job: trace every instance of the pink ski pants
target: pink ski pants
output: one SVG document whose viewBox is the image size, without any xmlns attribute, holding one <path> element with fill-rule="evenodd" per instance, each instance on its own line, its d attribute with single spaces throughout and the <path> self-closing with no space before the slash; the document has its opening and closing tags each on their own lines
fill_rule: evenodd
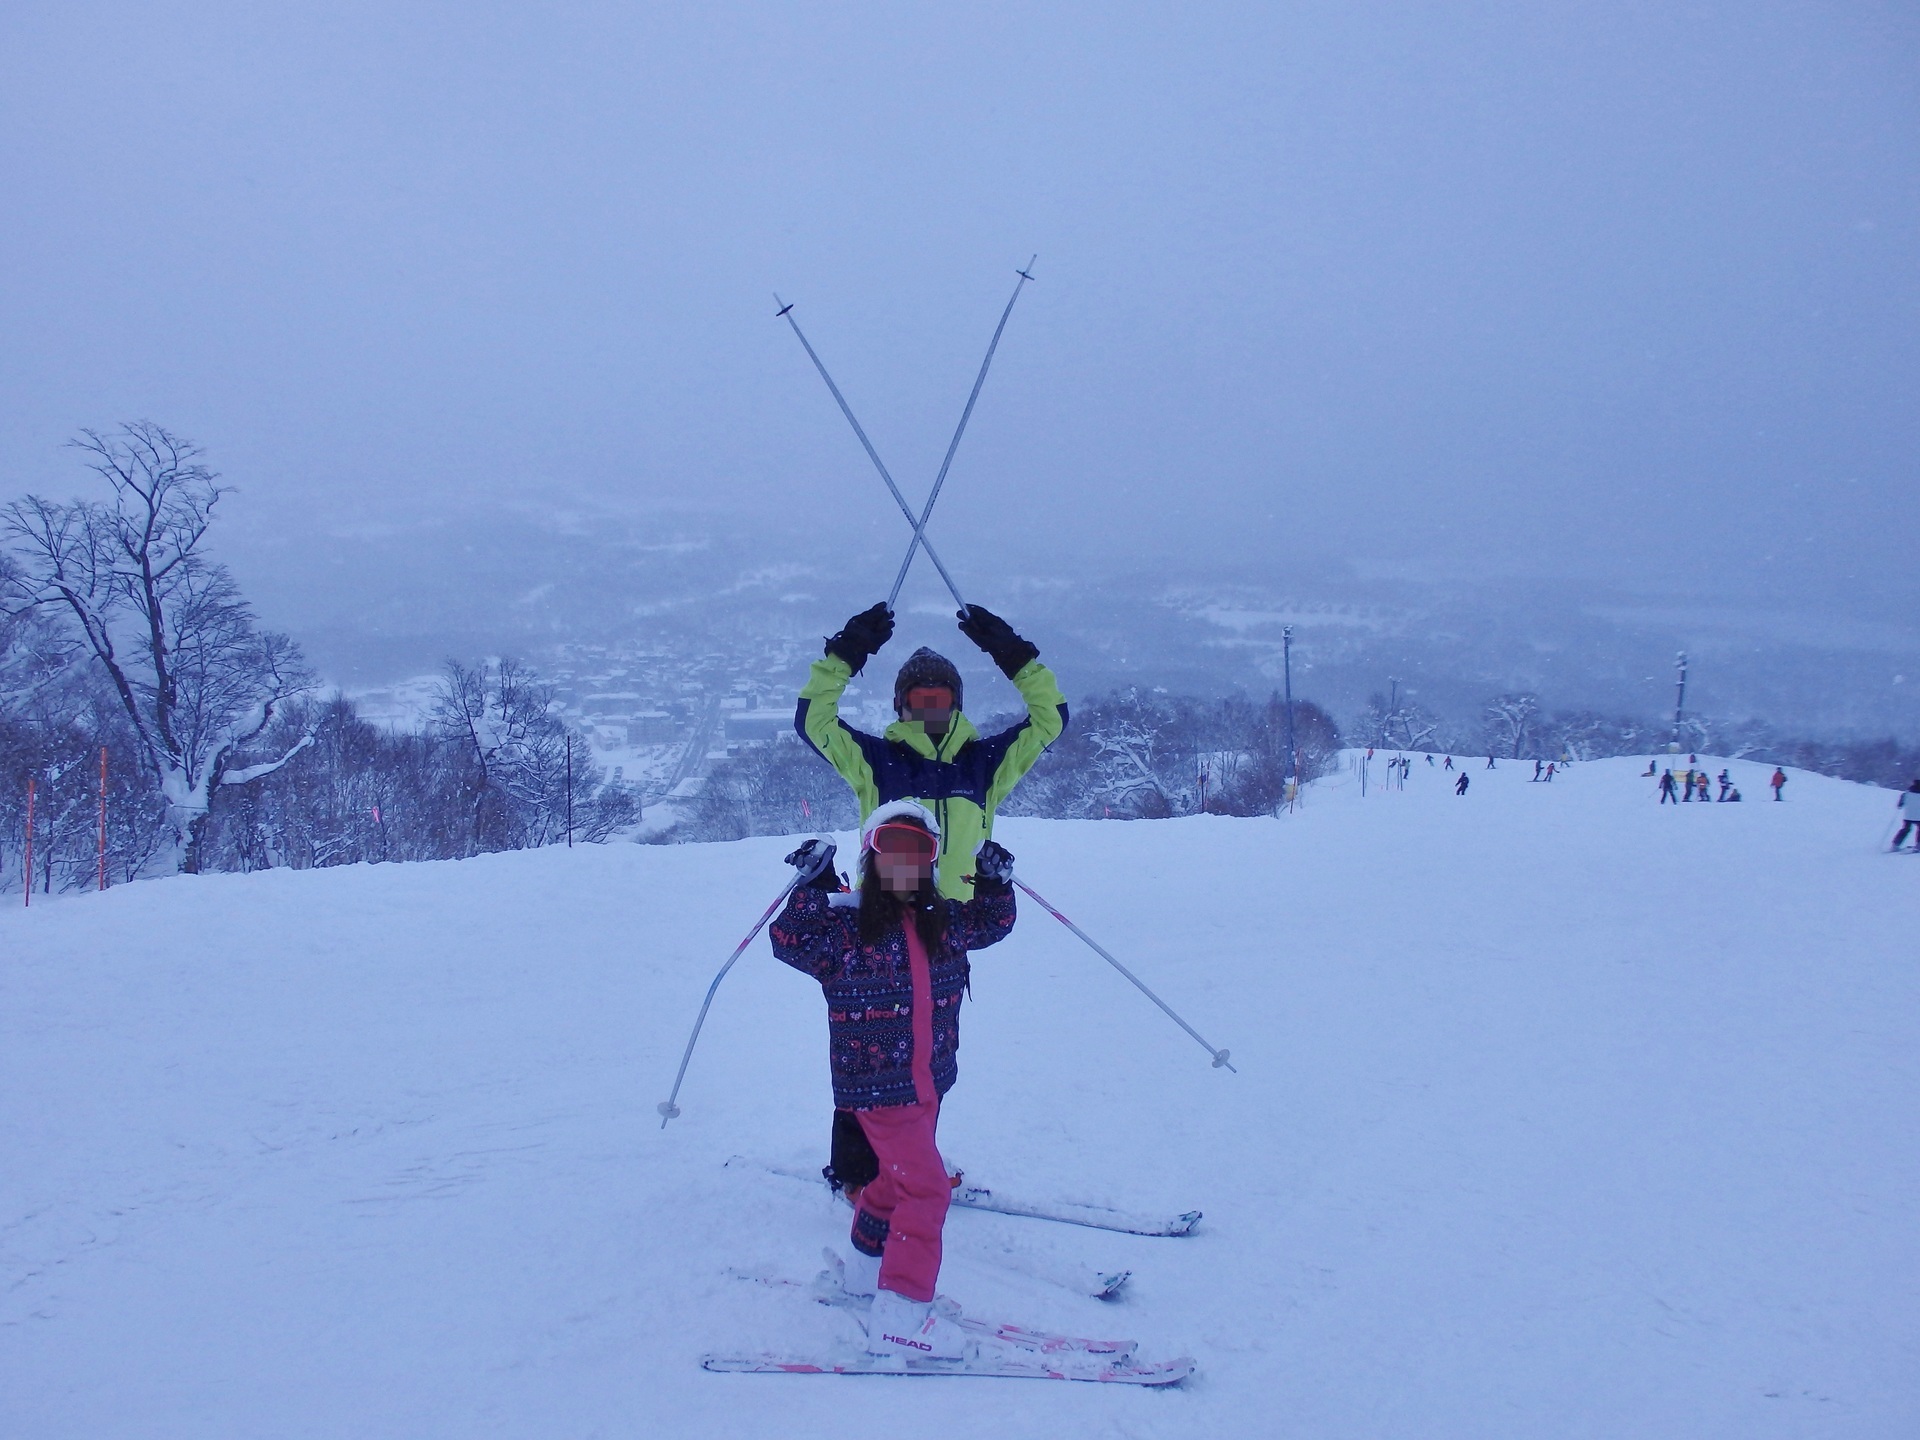
<svg viewBox="0 0 1920 1440">
<path fill-rule="evenodd" d="M 873 1238 L 885 1235 L 879 1286 L 915 1301 L 933 1300 L 942 1257 L 942 1231 L 951 1196 L 950 1181 L 935 1142 L 939 1105 L 935 1102 L 854 1111 L 879 1163 L 878 1176 L 860 1192 L 853 1228 L 855 1245 L 871 1254 Z"/>
</svg>

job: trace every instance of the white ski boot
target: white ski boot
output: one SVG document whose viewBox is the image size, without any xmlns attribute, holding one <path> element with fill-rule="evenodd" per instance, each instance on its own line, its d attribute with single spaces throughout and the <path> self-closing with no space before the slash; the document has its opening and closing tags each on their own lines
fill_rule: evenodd
<svg viewBox="0 0 1920 1440">
<path fill-rule="evenodd" d="M 867 1332 L 866 1352 L 871 1356 L 904 1362 L 909 1359 L 958 1360 L 966 1355 L 966 1333 L 936 1310 L 931 1302 L 915 1302 L 895 1292 L 882 1289 L 877 1292 L 866 1320 Z"/>
<path fill-rule="evenodd" d="M 867 1255 L 849 1244 L 841 1269 L 840 1281 L 846 1294 L 854 1298 L 869 1299 L 876 1295 L 882 1257 Z"/>
</svg>

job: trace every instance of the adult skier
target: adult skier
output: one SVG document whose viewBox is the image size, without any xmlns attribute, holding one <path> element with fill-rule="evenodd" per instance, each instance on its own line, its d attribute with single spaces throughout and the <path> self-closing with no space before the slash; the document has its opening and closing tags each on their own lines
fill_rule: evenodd
<svg viewBox="0 0 1920 1440">
<path fill-rule="evenodd" d="M 1774 792 L 1774 799 L 1779 802 L 1782 798 L 1782 790 L 1788 779 L 1783 770 L 1777 766 L 1769 782 Z"/>
<path fill-rule="evenodd" d="M 1456 795 L 1464 795 L 1467 791 L 1471 779 L 1467 772 L 1461 771 L 1454 787 Z"/>
<path fill-rule="evenodd" d="M 1892 842 L 1891 849 L 1898 852 L 1910 832 L 1915 832 L 1914 845 L 1915 852 L 1920 852 L 1920 778 L 1915 778 L 1908 790 L 1901 793 L 1896 803 L 1900 821 L 1900 827 Z"/>
<path fill-rule="evenodd" d="M 962 712 L 962 680 L 951 661 L 924 646 L 908 658 L 896 675 L 892 700 L 897 719 L 878 737 L 850 727 L 839 717 L 839 702 L 848 683 L 891 638 L 895 621 L 881 602 L 850 618 L 826 644 L 799 696 L 795 730 L 852 786 L 864 825 L 878 807 L 909 798 L 933 811 L 940 844 L 935 886 L 949 900 L 964 901 L 973 894 L 973 856 L 990 836 L 997 806 L 1068 725 L 1068 708 L 1052 672 L 1038 660 L 1038 649 L 1001 618 L 975 604 L 959 614 L 959 629 L 1009 678 L 1027 704 L 1027 719 L 984 738 Z M 853 1196 L 876 1174 L 877 1161 L 860 1125 L 837 1106 L 827 1178 Z"/>
<path fill-rule="evenodd" d="M 1716 803 L 1725 801 L 1732 785 L 1728 769 L 1724 767 L 1716 779 L 1719 786 L 1719 792 Z"/>
<path fill-rule="evenodd" d="M 1673 803 L 1677 805 L 1679 801 L 1676 794 L 1677 788 L 1676 780 L 1672 770 L 1669 766 L 1663 773 L 1659 783 L 1660 804 Z"/>
<path fill-rule="evenodd" d="M 934 815 L 910 800 L 874 807 L 863 826 L 859 890 L 840 894 L 830 843 L 812 840 L 788 857 L 802 877 L 770 932 L 775 957 L 819 981 L 827 999 L 832 1081 L 838 1111 L 852 1116 L 879 1160 L 877 1175 L 858 1193 L 844 1282 L 849 1294 L 874 1296 L 867 1322 L 867 1351 L 875 1356 L 957 1358 L 964 1354 L 964 1332 L 932 1308 L 942 1255 L 942 1236 L 951 1190 L 936 1135 L 940 1102 L 957 1079 L 958 1017 L 969 976 L 969 952 L 990 946 L 1009 934 L 1015 920 L 1011 854 L 988 839 L 971 858 L 972 897 L 961 901 L 942 894 L 935 882 L 935 858 L 943 847 Z"/>
</svg>

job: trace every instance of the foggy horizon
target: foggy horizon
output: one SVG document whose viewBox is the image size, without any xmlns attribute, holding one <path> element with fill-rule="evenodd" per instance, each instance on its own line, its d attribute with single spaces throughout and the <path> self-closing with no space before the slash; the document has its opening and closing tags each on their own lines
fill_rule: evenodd
<svg viewBox="0 0 1920 1440">
<path fill-rule="evenodd" d="M 7 18 L 6 130 L 1 445 L 9 493 L 85 494 L 89 476 L 63 444 L 78 430 L 148 417 L 195 441 L 233 487 L 214 539 L 267 621 L 345 661 L 432 586 L 475 627 L 517 624 L 501 581 L 562 579 L 552 536 L 617 548 L 634 529 L 756 537 L 742 564 L 805 566 L 825 615 L 884 595 L 907 530 L 772 302 L 777 290 L 802 323 L 912 502 L 924 497 L 1018 267 L 1038 253 L 929 533 L 962 580 L 1228 577 L 1284 595 L 1404 600 L 1410 591 L 1549 594 L 1573 608 L 1670 603 L 1748 616 L 1761 644 L 1826 624 L 1881 635 L 1889 675 L 1915 663 L 1916 302 L 1917 18 L 1896 6 L 1625 6 L 1585 12 L 1493 4 L 1452 9 L 1253 6 L 1201 12 L 992 9 L 944 18 L 882 9 L 532 12 L 96 5 Z M 472 535 L 527 554 L 483 578 L 460 573 Z M 1874 691 L 1858 703 L 1909 727 L 1915 711 Z M 922 560 L 908 603 L 941 593 Z"/>
</svg>

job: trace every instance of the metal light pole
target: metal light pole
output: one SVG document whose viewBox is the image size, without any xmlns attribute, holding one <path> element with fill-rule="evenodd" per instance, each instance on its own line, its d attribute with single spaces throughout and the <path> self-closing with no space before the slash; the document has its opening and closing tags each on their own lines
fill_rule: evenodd
<svg viewBox="0 0 1920 1440">
<path fill-rule="evenodd" d="M 571 736 L 570 732 L 565 735 L 565 782 L 566 842 L 569 849 L 573 846 L 573 799 L 572 776 L 572 753 Z"/>
<path fill-rule="evenodd" d="M 1688 669 L 1687 657 L 1684 651 L 1678 653 L 1676 660 L 1677 680 L 1676 703 L 1671 751 L 1678 754 L 1681 749 L 1681 736 L 1684 708 L 1684 699 Z"/>
<path fill-rule="evenodd" d="M 1285 690 L 1285 704 L 1289 761 L 1288 774 L 1297 785 L 1298 779 L 1297 751 L 1295 739 L 1294 716 L 1291 694 L 1290 657 L 1292 626 L 1287 624 L 1283 629 L 1283 667 Z"/>
</svg>

